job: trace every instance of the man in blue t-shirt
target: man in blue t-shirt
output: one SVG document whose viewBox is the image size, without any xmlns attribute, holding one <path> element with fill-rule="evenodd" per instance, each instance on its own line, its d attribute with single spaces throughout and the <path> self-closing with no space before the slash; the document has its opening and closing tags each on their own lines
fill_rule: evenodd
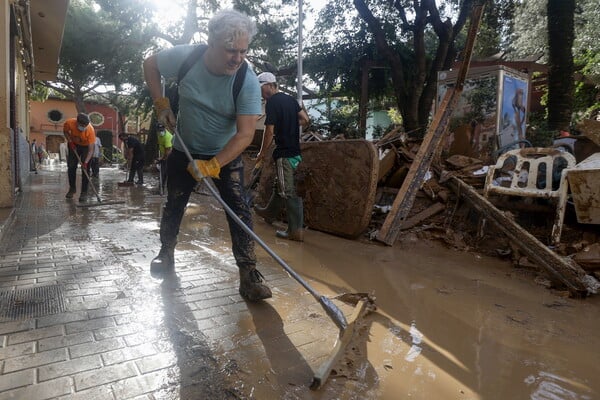
<svg viewBox="0 0 600 400">
<path fill-rule="evenodd" d="M 299 127 L 308 125 L 309 119 L 307 114 L 293 97 L 279 91 L 276 81 L 276 77 L 271 73 L 263 72 L 258 77 L 261 88 L 262 97 L 266 100 L 265 111 L 266 115 L 265 126 L 261 148 L 257 157 L 257 163 L 262 162 L 274 138 L 276 147 L 273 152 L 273 158 L 276 164 L 276 176 L 271 197 L 265 208 L 255 207 L 255 211 L 269 223 L 275 220 L 285 204 L 287 214 L 288 226 L 287 231 L 277 231 L 276 236 L 290 240 L 303 241 L 304 237 L 303 220 L 303 208 L 302 199 L 296 194 L 295 172 L 302 159 L 300 154 Z"/>
<path fill-rule="evenodd" d="M 154 102 L 155 110 L 159 122 L 175 134 L 172 150 L 167 160 L 168 182 L 168 194 L 160 228 L 161 250 L 151 264 L 151 271 L 172 271 L 174 267 L 174 250 L 180 226 L 188 200 L 197 180 L 202 180 L 189 172 L 190 165 L 180 141 L 185 143 L 202 174 L 213 178 L 222 198 L 251 230 L 252 216 L 243 195 L 243 163 L 241 154 L 253 140 L 257 118 L 261 113 L 260 89 L 255 73 L 248 67 L 243 83 L 235 101 L 232 94 L 236 73 L 245 60 L 249 44 L 256 33 L 255 23 L 242 13 L 229 9 L 220 11 L 208 23 L 208 46 L 199 60 L 195 62 L 179 82 L 179 108 L 177 119 L 170 108 L 169 100 L 161 95 L 161 77 L 177 78 L 181 67 L 196 46 L 185 45 L 169 48 L 147 58 L 144 62 L 144 76 Z M 233 254 L 240 272 L 240 294 L 251 302 L 271 297 L 271 291 L 263 282 L 262 274 L 257 270 L 253 238 L 227 215 L 232 240 Z"/>
</svg>

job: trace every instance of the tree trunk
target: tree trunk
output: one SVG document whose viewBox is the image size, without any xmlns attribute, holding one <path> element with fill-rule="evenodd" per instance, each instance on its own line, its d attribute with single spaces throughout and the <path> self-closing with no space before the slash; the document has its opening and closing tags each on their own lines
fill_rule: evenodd
<svg viewBox="0 0 600 400">
<path fill-rule="evenodd" d="M 412 10 L 406 11 L 400 2 L 393 2 L 395 7 L 404 23 L 401 29 L 412 36 L 414 59 L 409 61 L 404 61 L 388 41 L 382 22 L 371 11 L 364 0 L 353 0 L 354 5 L 360 16 L 367 24 L 376 44 L 379 54 L 390 67 L 392 81 L 398 109 L 402 116 L 404 129 L 408 132 L 425 132 L 429 119 L 431 109 L 437 88 L 437 73 L 444 68 L 449 68 L 454 60 L 455 53 L 454 42 L 458 34 L 462 29 L 473 6 L 473 0 L 463 0 L 456 23 L 453 25 L 450 19 L 443 20 L 435 1 L 431 0 L 412 1 Z M 425 41 L 428 26 L 432 26 L 436 34 L 438 40 L 433 59 L 429 59 Z M 414 20 L 411 24 L 405 16 L 414 12 Z"/>
<path fill-rule="evenodd" d="M 572 49 L 574 38 L 574 20 L 575 0 L 548 0 L 547 8 L 548 20 L 549 70 L 548 75 L 548 129 L 553 130 L 568 130 L 570 125 L 573 106 L 574 86 L 574 67 Z"/>
</svg>

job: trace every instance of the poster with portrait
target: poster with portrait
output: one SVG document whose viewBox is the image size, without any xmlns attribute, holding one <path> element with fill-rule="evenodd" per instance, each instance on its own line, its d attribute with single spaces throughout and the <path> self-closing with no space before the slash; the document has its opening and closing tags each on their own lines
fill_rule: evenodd
<svg viewBox="0 0 600 400">
<path fill-rule="evenodd" d="M 498 130 L 498 144 L 499 148 L 521 141 L 526 139 L 526 121 L 528 98 L 528 83 L 526 80 L 504 73 L 502 81 L 502 94 L 499 117 Z"/>
</svg>

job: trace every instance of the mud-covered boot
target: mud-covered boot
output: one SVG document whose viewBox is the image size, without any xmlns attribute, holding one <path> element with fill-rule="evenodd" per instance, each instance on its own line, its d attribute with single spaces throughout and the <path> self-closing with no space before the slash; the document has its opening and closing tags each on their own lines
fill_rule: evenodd
<svg viewBox="0 0 600 400">
<path fill-rule="evenodd" d="M 276 231 L 276 236 L 280 238 L 302 242 L 304 241 L 304 229 L 300 228 L 293 231 Z"/>
<path fill-rule="evenodd" d="M 255 205 L 254 209 L 257 215 L 263 218 L 266 223 L 270 225 L 274 223 L 281 212 L 283 205 L 283 199 L 274 192 L 273 192 L 267 204 L 264 208 Z"/>
<path fill-rule="evenodd" d="M 151 273 L 164 273 L 173 271 L 175 266 L 174 261 L 174 247 L 162 246 L 160 251 L 158 255 L 151 261 Z"/>
<path fill-rule="evenodd" d="M 239 267 L 240 277 L 240 283 L 239 292 L 242 297 L 250 301 L 257 301 L 273 297 L 269 287 L 264 284 L 264 276 L 254 267 Z"/>
<path fill-rule="evenodd" d="M 254 209 L 257 215 L 263 218 L 266 223 L 270 225 L 274 223 L 277 219 L 269 212 L 268 207 L 263 208 L 258 206 L 254 206 Z"/>
<path fill-rule="evenodd" d="M 286 231 L 276 231 L 276 236 L 282 238 L 301 242 L 304 241 L 303 216 L 303 208 L 302 199 L 296 196 L 286 199 L 286 207 L 287 211 L 288 227 Z"/>
</svg>

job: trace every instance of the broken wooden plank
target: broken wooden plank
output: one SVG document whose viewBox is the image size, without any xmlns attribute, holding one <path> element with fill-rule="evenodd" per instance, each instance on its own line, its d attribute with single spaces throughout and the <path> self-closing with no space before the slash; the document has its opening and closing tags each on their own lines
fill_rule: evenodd
<svg viewBox="0 0 600 400">
<path fill-rule="evenodd" d="M 408 229 L 437 214 L 441 212 L 446 208 L 445 204 L 438 202 L 411 217 L 403 222 L 401 229 Z"/>
<path fill-rule="evenodd" d="M 575 262 L 569 258 L 559 256 L 508 217 L 485 198 L 477 193 L 474 189 L 452 175 L 445 183 L 459 196 L 464 199 L 491 222 L 511 240 L 527 257 L 545 270 L 551 279 L 565 285 L 573 297 L 585 297 L 590 293 L 594 293 L 595 289 L 590 287 L 586 272 Z"/>
<path fill-rule="evenodd" d="M 397 156 L 395 152 L 391 149 L 385 153 L 383 157 L 379 161 L 379 165 L 378 180 L 382 182 L 395 165 Z"/>
<path fill-rule="evenodd" d="M 450 118 L 459 99 L 464 85 L 483 11 L 483 5 L 475 5 L 473 10 L 469 32 L 465 49 L 465 55 L 458 74 L 456 85 L 448 90 L 426 134 L 415 159 L 392 206 L 391 210 L 384 222 L 376 238 L 387 245 L 393 245 L 397 238 L 403 223 L 412 208 L 416 194 L 420 188 L 433 159 L 449 124 Z"/>
</svg>

